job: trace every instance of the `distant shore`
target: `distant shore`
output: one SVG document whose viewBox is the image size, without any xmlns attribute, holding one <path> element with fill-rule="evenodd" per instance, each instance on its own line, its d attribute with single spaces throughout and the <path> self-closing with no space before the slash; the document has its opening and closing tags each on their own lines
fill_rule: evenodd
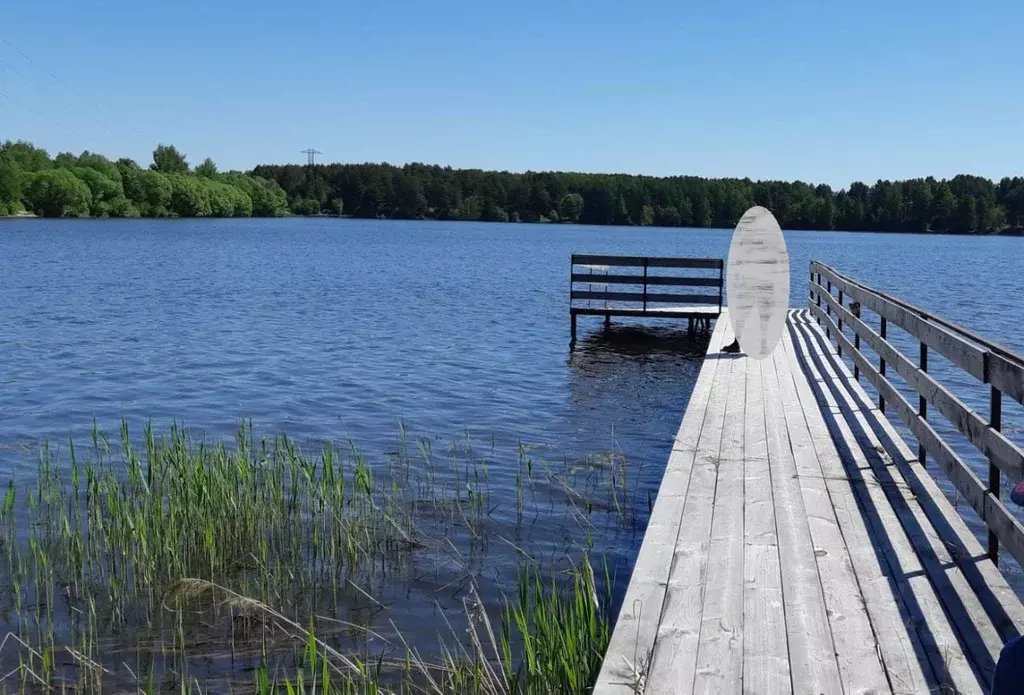
<svg viewBox="0 0 1024 695">
<path fill-rule="evenodd" d="M 89 221 L 116 220 L 123 222 L 143 220 L 188 221 L 204 220 L 245 219 L 257 220 L 276 219 L 323 219 L 355 221 L 408 222 L 418 222 L 458 224 L 471 223 L 484 224 L 511 224 L 557 226 L 570 228 L 580 226 L 600 226 L 623 229 L 641 229 L 645 228 L 668 229 L 676 229 L 682 231 L 698 231 L 704 229 L 719 229 L 730 231 L 729 227 L 673 227 L 654 225 L 647 226 L 629 225 L 596 225 L 548 220 L 532 222 L 505 222 L 454 220 L 424 218 L 416 219 L 394 218 L 367 218 L 350 215 L 331 215 L 325 214 L 303 215 L 292 214 L 280 216 L 250 216 L 246 218 L 231 218 L 210 216 L 196 217 L 178 217 L 172 216 L 124 218 L 120 217 L 93 217 L 87 216 L 59 218 L 48 218 L 27 212 L 0 216 L 0 221 L 21 219 L 48 220 L 56 219 Z M 839 229 L 784 229 L 783 232 L 800 233 L 840 233 L 886 235 L 895 234 L 905 234 L 919 236 L 1019 237 L 1024 237 L 1024 228 L 1008 228 L 998 232 L 980 234 L 976 232 L 941 232 L 928 230 L 922 231 L 853 230 Z"/>
</svg>

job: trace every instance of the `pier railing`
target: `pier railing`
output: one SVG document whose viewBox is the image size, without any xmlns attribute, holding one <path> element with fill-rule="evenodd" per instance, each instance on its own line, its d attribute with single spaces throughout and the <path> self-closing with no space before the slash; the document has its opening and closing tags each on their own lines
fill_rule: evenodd
<svg viewBox="0 0 1024 695">
<path fill-rule="evenodd" d="M 709 329 L 711 319 L 720 315 L 723 302 L 724 260 L 715 258 L 680 258 L 573 254 L 570 263 L 570 297 L 571 341 L 575 344 L 577 315 L 603 315 L 607 326 L 612 316 L 674 318 L 688 318 L 692 329 L 695 321 Z"/>
<path fill-rule="evenodd" d="M 878 393 L 880 410 L 890 408 L 918 439 L 921 464 L 930 455 L 988 527 L 988 555 L 996 563 L 1000 544 L 1024 567 L 1024 527 L 1000 501 L 1000 474 L 1005 474 L 1014 482 L 1024 477 L 1024 451 L 1002 433 L 1002 400 L 1004 395 L 1024 405 L 1024 357 L 931 313 L 862 284 L 815 260 L 810 263 L 810 309 L 840 353 L 853 360 L 855 377 L 863 376 Z M 990 408 L 987 416 L 973 410 L 928 373 L 928 351 L 934 351 L 990 388 Z M 982 482 L 970 467 L 937 432 L 928 418 L 932 409 L 957 430 L 989 461 L 987 484 Z M 919 341 L 919 353 L 916 362 L 899 351 L 887 337 L 890 326 L 899 327 Z M 890 366 L 920 395 L 916 407 L 901 394 L 888 376 Z M 862 340 L 874 350 L 879 360 L 876 366 L 861 350 Z M 870 325 L 862 313 L 866 310 L 877 316 L 877 330 Z"/>
</svg>

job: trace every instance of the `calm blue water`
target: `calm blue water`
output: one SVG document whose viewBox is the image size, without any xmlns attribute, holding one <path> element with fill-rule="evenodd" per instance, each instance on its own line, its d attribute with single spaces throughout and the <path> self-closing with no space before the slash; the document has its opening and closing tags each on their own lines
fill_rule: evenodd
<svg viewBox="0 0 1024 695">
<path fill-rule="evenodd" d="M 176 419 L 211 439 L 233 436 L 240 417 L 252 418 L 257 430 L 309 442 L 350 437 L 368 452 L 382 451 L 394 441 L 400 420 L 410 433 L 446 444 L 465 436 L 493 443 L 500 463 L 521 441 L 551 460 L 572 460 L 609 451 L 626 456 L 636 487 L 641 524 L 610 552 L 626 577 L 648 512 L 645 497 L 657 484 L 697 372 L 704 346 L 679 339 L 666 342 L 618 332 L 615 340 L 582 337 L 599 331 L 600 319 L 580 319 L 582 345 L 569 358 L 568 271 L 570 253 L 725 257 L 730 238 L 727 230 L 701 230 L 290 219 L 229 221 L 1 221 L 0 238 L 0 474 L 18 477 L 34 471 L 33 451 L 40 440 L 86 439 L 94 421 L 114 434 L 122 417 L 138 433 L 148 419 L 160 430 Z M 930 309 L 1024 352 L 1024 304 L 1020 300 L 1024 239 L 797 232 L 785 235 L 792 259 L 792 306 L 805 306 L 808 261 L 820 259 L 863 281 Z M 987 407 L 986 393 L 951 373 L 946 374 L 975 405 Z M 1006 420 L 1021 426 L 1020 408 L 1007 404 Z M 511 485 L 511 472 L 498 473 L 494 485 Z"/>
</svg>

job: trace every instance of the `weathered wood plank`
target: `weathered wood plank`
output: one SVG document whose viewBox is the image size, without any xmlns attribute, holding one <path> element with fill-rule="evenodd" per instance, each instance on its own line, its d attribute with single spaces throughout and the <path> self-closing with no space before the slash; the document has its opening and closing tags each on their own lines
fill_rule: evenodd
<svg viewBox="0 0 1024 695">
<path fill-rule="evenodd" d="M 729 382 L 726 386 L 729 394 L 725 413 L 720 452 L 716 465 L 717 477 L 703 612 L 701 619 L 693 693 L 715 693 L 741 692 L 743 672 L 744 608 L 743 598 L 744 450 L 744 422 L 746 387 L 745 363 L 749 359 L 744 357 L 733 360 Z"/>
<path fill-rule="evenodd" d="M 863 496 L 863 508 L 872 510 L 882 527 L 875 537 L 883 546 L 906 603 L 915 620 L 921 642 L 940 681 L 956 688 L 956 692 L 983 692 L 986 676 L 968 655 L 967 648 L 976 643 L 977 631 L 969 638 L 971 618 L 948 613 L 946 605 L 963 606 L 966 598 L 958 593 L 949 576 L 958 570 L 943 571 L 920 520 L 908 506 L 899 487 L 878 463 L 877 452 L 872 448 L 869 453 L 858 440 L 851 421 L 857 426 L 856 418 L 865 416 L 861 410 L 844 409 L 834 390 L 835 383 L 820 384 L 819 397 L 837 405 L 844 413 L 828 422 L 833 439 L 842 443 L 843 453 L 854 461 L 856 465 L 847 467 L 848 473 Z M 804 324 L 799 342 L 814 339 L 808 332 L 818 330 L 816 326 Z M 899 574 L 910 578 L 900 582 Z"/>
<path fill-rule="evenodd" d="M 805 413 L 795 391 L 791 366 L 783 343 L 773 354 L 780 396 L 779 409 L 786 422 L 808 523 L 836 655 L 845 692 L 884 692 L 890 688 L 879 657 L 877 643 L 845 540 L 841 531 L 806 420 L 821 417 L 816 407 L 809 413 Z"/>
<path fill-rule="evenodd" d="M 632 309 L 612 306 L 606 307 L 570 307 L 570 314 L 582 315 L 636 317 L 645 317 L 656 316 L 660 318 L 715 318 L 719 316 L 719 306 L 704 305 L 702 306 L 674 307 L 649 306 L 646 310 L 639 308 Z"/>
<path fill-rule="evenodd" d="M 891 495 L 898 490 L 908 506 L 924 514 L 926 521 L 917 516 L 917 523 L 934 531 L 925 536 L 943 570 L 955 562 L 957 574 L 953 579 L 963 594 L 970 594 L 969 602 L 979 601 L 978 606 L 951 608 L 955 617 L 970 614 L 983 624 L 977 629 L 986 639 L 985 651 L 977 651 L 979 662 L 993 666 L 1003 642 L 1018 635 L 1024 627 L 1024 607 L 995 565 L 990 561 L 978 541 L 927 471 L 917 464 L 916 456 L 888 420 L 876 414 L 862 416 L 864 426 L 857 437 L 866 452 L 885 450 L 890 457 L 877 474 L 883 485 L 889 482 Z M 861 386 L 851 380 L 836 385 L 835 391 L 849 408 Z M 828 358 L 835 361 L 840 369 L 848 369 L 832 352 Z M 970 588 L 959 583 L 961 575 Z"/>
<path fill-rule="evenodd" d="M 1005 394 L 1010 396 L 1019 403 L 1024 404 L 1024 364 L 1002 355 L 989 352 L 988 376 L 990 383 L 995 386 Z"/>
<path fill-rule="evenodd" d="M 851 404 L 855 401 L 842 382 L 835 382 L 829 385 L 857 442 L 918 555 L 965 648 L 984 684 L 990 684 L 994 671 L 995 662 L 991 655 L 997 654 L 1003 643 L 973 589 L 951 555 L 948 548 L 935 531 L 918 501 L 896 466 L 891 466 L 892 459 L 883 460 L 879 453 L 884 448 L 866 418 L 878 416 L 853 409 Z"/>
<path fill-rule="evenodd" d="M 1024 605 L 995 565 L 985 559 L 988 553 L 963 521 L 958 512 L 925 468 L 917 465 L 915 455 L 899 433 L 887 419 L 879 417 L 872 422 L 877 431 L 882 431 L 881 442 L 911 490 L 967 577 L 1004 641 L 1024 633 Z M 846 387 L 852 391 L 863 390 L 858 383 L 849 383 Z"/>
<path fill-rule="evenodd" d="M 678 303 L 682 304 L 691 303 L 719 304 L 721 297 L 717 295 L 687 294 L 649 293 L 586 290 L 572 290 L 570 294 L 572 300 L 601 300 L 630 302 L 665 303 Z"/>
<path fill-rule="evenodd" d="M 934 690 L 938 683 L 917 633 L 910 627 L 913 623 L 893 573 L 880 549 L 884 546 L 876 537 L 877 530 L 864 514 L 822 414 L 820 404 L 811 386 L 814 373 L 802 369 L 792 338 L 794 320 L 791 313 L 790 325 L 783 337 L 783 345 L 791 370 L 792 381 L 809 429 L 823 479 L 829 492 L 834 511 L 850 552 L 851 560 L 878 643 L 881 657 L 892 691 L 904 695 Z"/>
<path fill-rule="evenodd" d="M 745 363 L 746 383 L 744 429 L 744 588 L 743 691 L 750 694 L 767 695 L 788 693 L 792 691 L 783 602 L 782 584 L 765 424 L 765 408 L 761 378 L 761 362 L 747 358 Z"/>
<path fill-rule="evenodd" d="M 770 470 L 775 511 L 783 586 L 783 592 L 792 679 L 795 692 L 810 693 L 826 693 L 843 692 L 833 640 L 829 627 L 822 589 L 807 521 L 807 516 L 796 475 L 796 468 L 783 416 L 778 407 L 766 408 L 766 427 Z M 762 360 L 763 397 L 766 403 L 776 404 L 780 401 L 778 380 L 773 360 Z"/>
<path fill-rule="evenodd" d="M 573 265 L 633 266 L 640 267 L 646 265 L 650 267 L 683 268 L 711 268 L 718 269 L 724 266 L 722 259 L 710 258 L 676 258 L 598 255 L 584 254 L 573 254 L 571 260 Z"/>
<path fill-rule="evenodd" d="M 688 692 L 693 688 L 706 583 L 715 491 L 730 378 L 736 359 L 721 356 L 716 373 L 716 385 L 710 397 L 704 426 L 698 439 L 678 535 L 650 669 L 649 682 L 671 692 Z"/>
<path fill-rule="evenodd" d="M 858 366 L 862 374 L 873 386 L 924 447 L 927 453 L 934 458 L 949 479 L 999 539 L 1001 543 L 1020 563 L 1024 564 L 1024 527 L 982 483 L 972 470 L 916 411 L 886 378 L 882 376 L 852 344 L 845 336 L 839 335 L 837 339 L 844 350 Z M 811 305 L 811 310 L 824 322 L 831 321 L 820 308 Z"/>
<path fill-rule="evenodd" d="M 720 360 L 704 361 L 688 405 L 677 433 L 634 569 L 593 693 L 612 695 L 635 693 L 634 687 L 648 672 L 663 604 L 692 467 L 700 434 L 703 428 Z M 711 338 L 709 353 L 717 353 L 725 342 L 729 321 L 720 321 Z"/>
<path fill-rule="evenodd" d="M 720 277 L 694 277 L 645 275 L 611 275 L 580 273 L 571 273 L 571 281 L 590 284 L 614 284 L 672 286 L 696 286 L 719 287 L 723 284 Z"/>
<path fill-rule="evenodd" d="M 841 306 L 827 293 L 823 292 L 823 297 L 835 313 L 869 344 L 888 365 L 894 366 L 899 374 L 982 453 L 1014 480 L 1024 477 L 1024 452 L 1000 432 L 991 428 L 986 420 L 968 407 L 958 398 L 858 318 Z"/>
<path fill-rule="evenodd" d="M 881 316 L 906 331 L 980 380 L 986 381 L 986 350 L 973 342 L 943 327 L 929 321 L 903 303 L 897 303 L 881 293 L 851 282 L 823 264 L 812 262 L 810 271 L 819 273 L 852 300 L 857 301 L 865 308 Z"/>
</svg>

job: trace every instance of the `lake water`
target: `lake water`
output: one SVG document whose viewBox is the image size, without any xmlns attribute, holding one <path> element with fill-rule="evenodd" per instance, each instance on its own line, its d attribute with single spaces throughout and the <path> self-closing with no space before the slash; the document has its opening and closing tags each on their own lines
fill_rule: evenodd
<svg viewBox="0 0 1024 695">
<path fill-rule="evenodd" d="M 209 439 L 230 438 L 244 416 L 262 433 L 286 433 L 303 444 L 350 438 L 371 455 L 393 445 L 401 421 L 409 433 L 444 446 L 463 440 L 486 444 L 495 462 L 492 489 L 511 491 L 513 463 L 520 443 L 549 461 L 574 462 L 593 455 L 626 458 L 639 522 L 604 551 L 617 569 L 616 587 L 622 592 L 646 522 L 649 495 L 654 493 L 706 347 L 661 324 L 661 332 L 600 331 L 600 318 L 580 318 L 581 342 L 569 356 L 568 273 L 570 253 L 725 257 L 731 231 L 708 230 L 309 219 L 278 220 L 86 221 L 17 220 L 0 223 L 0 474 L 22 479 L 35 471 L 33 453 L 40 440 L 87 439 L 93 423 L 114 434 L 123 417 L 138 434 L 148 419 L 160 430 L 178 420 Z M 1024 239 L 797 232 L 786 234 L 792 269 L 791 306 L 806 306 L 808 262 L 815 259 L 1024 352 L 1024 304 L 1020 300 Z M 966 400 L 987 412 L 987 393 L 936 361 L 932 370 L 964 392 Z M 1022 426 L 1021 409 L 1008 402 L 1005 421 Z"/>
</svg>

